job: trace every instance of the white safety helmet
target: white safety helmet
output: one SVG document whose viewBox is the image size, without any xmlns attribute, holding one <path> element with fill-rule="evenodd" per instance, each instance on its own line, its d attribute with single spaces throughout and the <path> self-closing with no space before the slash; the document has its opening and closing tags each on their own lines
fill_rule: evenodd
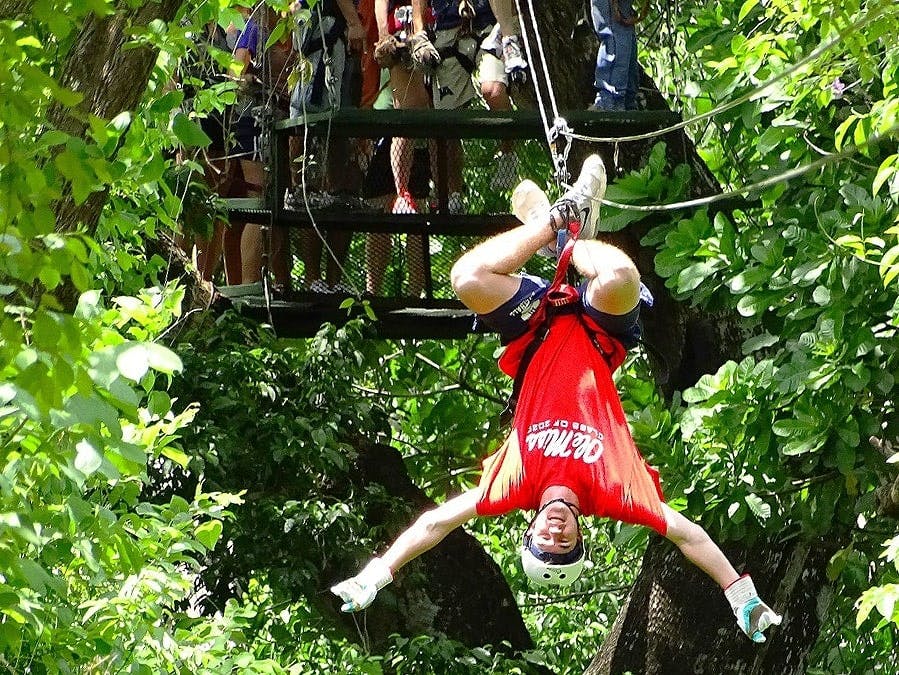
<svg viewBox="0 0 899 675">
<path fill-rule="evenodd" d="M 533 524 L 540 512 L 550 504 L 556 501 L 563 501 L 577 516 L 574 505 L 562 500 L 552 500 L 543 506 L 532 519 L 524 535 L 521 550 L 521 560 L 524 571 L 530 580 L 536 584 L 545 586 L 549 585 L 568 586 L 578 579 L 583 571 L 586 561 L 586 553 L 583 541 L 579 534 L 577 543 L 572 550 L 565 553 L 554 553 L 543 551 L 533 543 L 531 532 Z"/>
</svg>

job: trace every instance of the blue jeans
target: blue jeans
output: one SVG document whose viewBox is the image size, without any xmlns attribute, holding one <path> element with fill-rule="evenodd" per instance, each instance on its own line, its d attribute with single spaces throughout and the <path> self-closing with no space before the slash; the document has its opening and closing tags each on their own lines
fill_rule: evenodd
<svg viewBox="0 0 899 675">
<path fill-rule="evenodd" d="M 594 107 L 605 110 L 633 110 L 637 108 L 636 101 L 638 78 L 636 32 L 634 26 L 623 25 L 612 17 L 611 0 L 591 0 L 591 10 L 594 30 L 600 43 L 597 55 L 595 74 L 595 87 L 597 91 Z M 633 18 L 634 14 L 630 0 L 619 0 L 618 4 L 621 15 L 627 18 Z"/>
</svg>

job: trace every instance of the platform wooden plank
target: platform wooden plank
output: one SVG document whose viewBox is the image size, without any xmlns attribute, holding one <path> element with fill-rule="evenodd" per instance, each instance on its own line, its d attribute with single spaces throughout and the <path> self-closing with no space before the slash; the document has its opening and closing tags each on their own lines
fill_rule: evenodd
<svg viewBox="0 0 899 675">
<path fill-rule="evenodd" d="M 458 339 L 466 337 L 474 331 L 474 314 L 457 301 L 440 300 L 390 299 L 374 298 L 369 301 L 378 319 L 370 324 L 372 337 L 384 339 Z M 261 323 L 270 323 L 278 336 L 289 338 L 305 338 L 314 336 L 325 322 L 343 326 L 354 314 L 338 306 L 346 297 L 307 294 L 299 294 L 299 299 L 283 300 L 273 300 L 267 308 L 263 295 L 242 295 L 231 299 L 232 306 L 239 313 Z"/>
<path fill-rule="evenodd" d="M 315 133 L 329 133 L 333 136 L 348 137 L 358 136 L 375 137 L 385 135 L 414 138 L 455 139 L 465 138 L 524 139 L 545 137 L 541 116 L 537 110 L 492 111 L 480 109 L 452 110 L 412 109 L 382 110 L 343 108 L 333 113 L 321 113 L 283 120 L 275 124 L 275 133 L 297 134 L 307 127 Z M 599 137 L 611 137 L 637 134 L 664 128 L 682 121 L 679 114 L 663 110 L 644 110 L 619 112 L 577 110 L 561 112 L 562 116 L 576 133 Z"/>
</svg>

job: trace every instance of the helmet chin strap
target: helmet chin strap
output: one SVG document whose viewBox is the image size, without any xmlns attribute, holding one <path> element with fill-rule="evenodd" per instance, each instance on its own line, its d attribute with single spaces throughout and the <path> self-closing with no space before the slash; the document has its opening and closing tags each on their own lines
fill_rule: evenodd
<svg viewBox="0 0 899 675">
<path fill-rule="evenodd" d="M 575 522 L 578 529 L 578 534 L 579 538 L 581 535 L 579 519 L 581 512 L 578 506 L 562 498 L 556 498 L 548 501 L 539 508 L 530 521 L 526 531 L 530 531 L 539 515 L 549 506 L 555 503 L 561 503 L 568 507 L 575 517 Z"/>
</svg>

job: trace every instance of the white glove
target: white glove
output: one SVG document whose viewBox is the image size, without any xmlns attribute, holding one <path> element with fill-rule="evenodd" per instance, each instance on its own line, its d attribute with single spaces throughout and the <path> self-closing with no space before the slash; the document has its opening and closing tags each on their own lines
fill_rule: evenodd
<svg viewBox="0 0 899 675">
<path fill-rule="evenodd" d="M 360 573 L 353 577 L 331 587 L 331 592 L 338 596 L 345 602 L 340 609 L 345 612 L 354 612 L 367 608 L 375 599 L 377 592 L 392 582 L 393 578 L 390 568 L 381 558 L 374 557 Z"/>
<path fill-rule="evenodd" d="M 749 575 L 743 575 L 724 590 L 725 595 L 733 610 L 740 628 L 754 642 L 761 643 L 766 641 L 764 631 L 772 625 L 780 625 L 782 621 L 782 616 L 777 614 L 759 598 L 753 582 Z"/>
</svg>

